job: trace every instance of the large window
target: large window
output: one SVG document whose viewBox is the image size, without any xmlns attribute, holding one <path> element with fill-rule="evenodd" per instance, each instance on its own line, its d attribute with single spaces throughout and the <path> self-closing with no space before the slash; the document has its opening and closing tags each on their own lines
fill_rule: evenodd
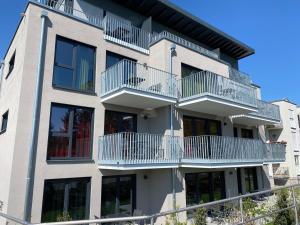
<svg viewBox="0 0 300 225">
<path fill-rule="evenodd" d="M 244 168 L 245 184 L 246 185 L 245 189 L 247 193 L 251 193 L 258 190 L 257 176 L 256 167 L 252 167 L 248 168 Z"/>
<path fill-rule="evenodd" d="M 105 113 L 105 134 L 110 134 L 124 132 L 137 132 L 137 118 L 136 114 L 126 113 L 122 112 L 118 112 L 106 110 Z"/>
<path fill-rule="evenodd" d="M 53 222 L 65 220 L 78 220 L 87 219 L 89 216 L 89 209 L 90 187 L 90 178 L 77 178 L 75 179 L 67 179 L 47 180 L 45 181 L 44 190 L 43 200 L 42 215 L 41 222 Z"/>
<path fill-rule="evenodd" d="M 181 72 L 182 78 L 189 76 L 192 74 L 197 73 L 202 71 L 204 71 L 195 67 L 190 66 L 182 63 L 181 66 Z"/>
<path fill-rule="evenodd" d="M 94 92 L 94 87 L 95 59 L 95 48 L 90 46 L 73 41 L 60 37 L 58 37 L 56 43 L 55 61 L 54 65 L 53 86 L 59 87 L 81 91 L 88 92 Z"/>
<path fill-rule="evenodd" d="M 188 173 L 185 175 L 186 191 L 186 203 L 188 206 L 198 204 L 202 202 L 205 203 L 207 202 L 219 200 L 225 198 L 225 185 L 224 172 L 203 172 L 199 173 Z"/>
<path fill-rule="evenodd" d="M 120 217 L 129 216 L 133 215 L 133 212 L 135 208 L 136 202 L 136 179 L 135 175 L 125 175 L 121 176 L 111 176 L 102 178 L 102 189 L 101 212 L 101 217 Z"/>
<path fill-rule="evenodd" d="M 136 60 L 127 57 L 122 55 L 107 51 L 106 54 L 106 68 L 108 68 L 112 66 L 125 59 L 129 60 L 130 61 L 136 62 Z"/>
<path fill-rule="evenodd" d="M 49 131 L 48 150 L 47 159 L 85 159 L 91 157 L 92 133 L 92 126 L 93 110 L 89 108 L 56 104 L 52 104 L 51 111 L 50 126 Z"/>
<path fill-rule="evenodd" d="M 6 112 L 2 115 L 2 120 L 0 133 L 4 133 L 6 131 L 8 122 L 8 111 Z"/>
<path fill-rule="evenodd" d="M 205 119 L 192 117 L 185 116 L 183 117 L 184 135 L 185 137 L 190 136 L 212 135 L 216 135 L 221 136 L 222 132 L 221 131 L 221 123 L 220 121 L 212 120 Z"/>
</svg>

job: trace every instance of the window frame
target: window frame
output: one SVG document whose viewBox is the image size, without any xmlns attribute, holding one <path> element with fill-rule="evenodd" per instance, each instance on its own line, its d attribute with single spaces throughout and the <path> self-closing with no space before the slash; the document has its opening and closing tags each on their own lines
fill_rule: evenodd
<svg viewBox="0 0 300 225">
<path fill-rule="evenodd" d="M 54 182 L 60 183 L 64 183 L 64 198 L 63 200 L 64 204 L 63 208 L 65 208 L 65 204 L 69 205 L 68 204 L 67 201 L 70 199 L 70 195 L 66 196 L 66 194 L 69 194 L 69 190 L 70 183 L 76 181 L 85 180 L 87 181 L 86 186 L 87 184 L 86 197 L 85 215 L 85 219 L 88 219 L 89 217 L 90 211 L 91 193 L 91 177 L 77 177 L 75 178 L 68 178 L 50 179 L 46 179 L 44 180 L 43 193 L 42 206 L 41 215 L 41 219 L 42 221 L 44 208 L 45 202 L 45 191 L 46 183 L 49 182 L 56 183 Z"/>
<path fill-rule="evenodd" d="M 15 49 L 11 57 L 10 58 L 9 62 L 8 63 L 8 72 L 5 78 L 6 79 L 8 78 L 14 69 L 15 67 L 16 50 Z M 13 60 L 13 64 L 12 66 L 12 62 Z"/>
<path fill-rule="evenodd" d="M 95 94 L 96 84 L 96 66 L 97 62 L 96 59 L 97 47 L 72 39 L 60 35 L 56 35 L 55 42 L 55 48 L 53 62 L 52 86 L 53 88 L 72 91 L 78 93 Z M 94 57 L 93 73 L 92 90 L 81 90 L 75 87 L 76 77 L 76 71 L 77 65 L 76 61 L 77 57 L 77 46 L 80 45 L 90 48 L 94 49 L 93 59 Z M 59 40 L 73 45 L 72 60 L 72 65 L 71 67 L 67 65 L 61 64 L 56 62 L 56 57 L 57 49 L 58 45 L 57 44 Z M 72 87 L 68 87 L 64 86 L 63 85 L 55 84 L 54 80 L 55 74 L 55 68 L 56 66 L 62 68 L 70 70 L 72 70 Z"/>
<path fill-rule="evenodd" d="M 1 127 L 0 134 L 2 134 L 6 132 L 8 123 L 9 115 L 9 110 L 8 110 L 2 115 L 1 120 Z M 4 120 L 6 117 L 6 121 L 5 128 L 3 128 L 4 124 Z"/>
<path fill-rule="evenodd" d="M 50 106 L 50 115 L 49 120 L 48 135 L 47 148 L 46 161 L 53 162 L 57 162 L 62 161 L 60 162 L 69 161 L 79 161 L 79 162 L 83 161 L 83 162 L 92 160 L 93 154 L 94 131 L 95 108 L 84 107 L 75 105 L 62 104 L 60 103 L 54 103 L 53 101 Z M 69 143 L 67 151 L 69 156 L 65 157 L 50 157 L 48 156 L 49 146 L 49 142 L 51 137 L 51 133 L 50 130 L 52 114 L 53 114 L 52 107 L 56 107 L 54 106 L 62 108 L 64 107 L 73 110 L 69 117 L 69 118 L 68 134 L 61 134 L 54 135 L 57 137 L 68 137 L 69 139 Z M 86 109 L 91 110 L 92 114 L 91 121 L 91 128 L 90 133 L 91 131 L 90 149 L 89 156 L 85 157 L 71 157 L 72 151 L 73 135 L 70 135 L 69 133 L 73 133 L 74 121 L 74 113 L 75 109 Z M 70 119 L 71 117 L 72 121 L 71 123 Z"/>
</svg>

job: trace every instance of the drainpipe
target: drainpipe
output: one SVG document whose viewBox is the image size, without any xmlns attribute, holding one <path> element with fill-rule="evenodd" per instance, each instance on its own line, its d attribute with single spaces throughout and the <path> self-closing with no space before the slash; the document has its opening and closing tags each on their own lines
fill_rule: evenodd
<svg viewBox="0 0 300 225">
<path fill-rule="evenodd" d="M 31 213 L 33 196 L 34 178 L 35 174 L 36 156 L 37 149 L 38 131 L 40 115 L 41 101 L 42 92 L 43 76 L 44 54 L 44 47 L 46 39 L 46 20 L 48 17 L 47 11 L 41 11 L 41 30 L 40 37 L 39 54 L 36 79 L 36 84 L 34 100 L 33 117 L 31 135 L 29 153 L 28 168 L 27 172 L 26 185 L 25 201 L 24 210 L 24 220 L 30 223 L 31 219 Z"/>
<path fill-rule="evenodd" d="M 176 175 L 176 168 L 172 168 L 171 170 L 172 178 L 172 202 L 173 208 L 175 211 L 176 207 L 176 179 L 175 181 Z M 173 74 L 173 66 L 172 59 L 176 54 L 176 46 L 177 45 L 173 44 L 170 46 L 169 61 L 169 70 L 172 77 Z M 175 136 L 174 135 L 173 119 L 174 105 L 170 105 L 170 125 L 171 137 Z"/>
<path fill-rule="evenodd" d="M 3 77 L 4 69 L 4 60 L 0 61 L 0 98 L 1 96 L 1 90 Z"/>
</svg>

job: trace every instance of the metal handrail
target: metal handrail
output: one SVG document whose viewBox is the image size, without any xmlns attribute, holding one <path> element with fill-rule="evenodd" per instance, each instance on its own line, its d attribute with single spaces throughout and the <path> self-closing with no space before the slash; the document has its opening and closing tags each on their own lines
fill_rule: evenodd
<svg viewBox="0 0 300 225">
<path fill-rule="evenodd" d="M 125 59 L 120 62 L 116 64 L 109 68 L 101 74 L 101 91 L 100 89 L 101 96 L 103 96 L 122 88 L 127 88 L 146 92 L 160 95 L 173 98 L 177 98 L 176 83 L 175 77 L 169 73 L 146 65 L 140 64 L 136 62 Z"/>
<path fill-rule="evenodd" d="M 252 81 L 249 75 L 234 68 L 233 67 L 229 67 L 229 75 L 230 79 L 234 80 L 234 81 L 248 85 L 251 85 L 252 83 Z"/>
<path fill-rule="evenodd" d="M 197 73 L 192 74 L 179 80 L 178 81 L 178 85 L 180 93 L 180 100 L 182 101 L 204 95 L 213 95 L 225 99 L 256 107 L 257 104 L 255 91 L 253 87 L 249 86 L 239 83 L 220 75 L 207 71 L 202 71 Z"/>
<path fill-rule="evenodd" d="M 257 103 L 258 111 L 256 112 L 249 113 L 250 115 L 254 115 L 278 121 L 282 120 L 281 119 L 280 114 L 280 110 L 278 105 L 275 105 L 261 100 L 257 100 Z"/>
</svg>

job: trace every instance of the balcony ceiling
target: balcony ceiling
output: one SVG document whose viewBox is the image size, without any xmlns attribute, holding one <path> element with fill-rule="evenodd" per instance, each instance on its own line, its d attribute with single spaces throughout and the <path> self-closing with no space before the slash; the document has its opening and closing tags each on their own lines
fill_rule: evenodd
<svg viewBox="0 0 300 225">
<path fill-rule="evenodd" d="M 255 53 L 254 52 L 254 49 L 239 41 L 218 29 L 210 25 L 204 21 L 173 4 L 167 0 L 111 0 L 141 14 L 147 17 L 152 17 L 152 19 L 179 32 L 200 42 L 214 49 L 218 49 L 219 48 L 225 53 L 236 59 L 240 59 Z"/>
</svg>

